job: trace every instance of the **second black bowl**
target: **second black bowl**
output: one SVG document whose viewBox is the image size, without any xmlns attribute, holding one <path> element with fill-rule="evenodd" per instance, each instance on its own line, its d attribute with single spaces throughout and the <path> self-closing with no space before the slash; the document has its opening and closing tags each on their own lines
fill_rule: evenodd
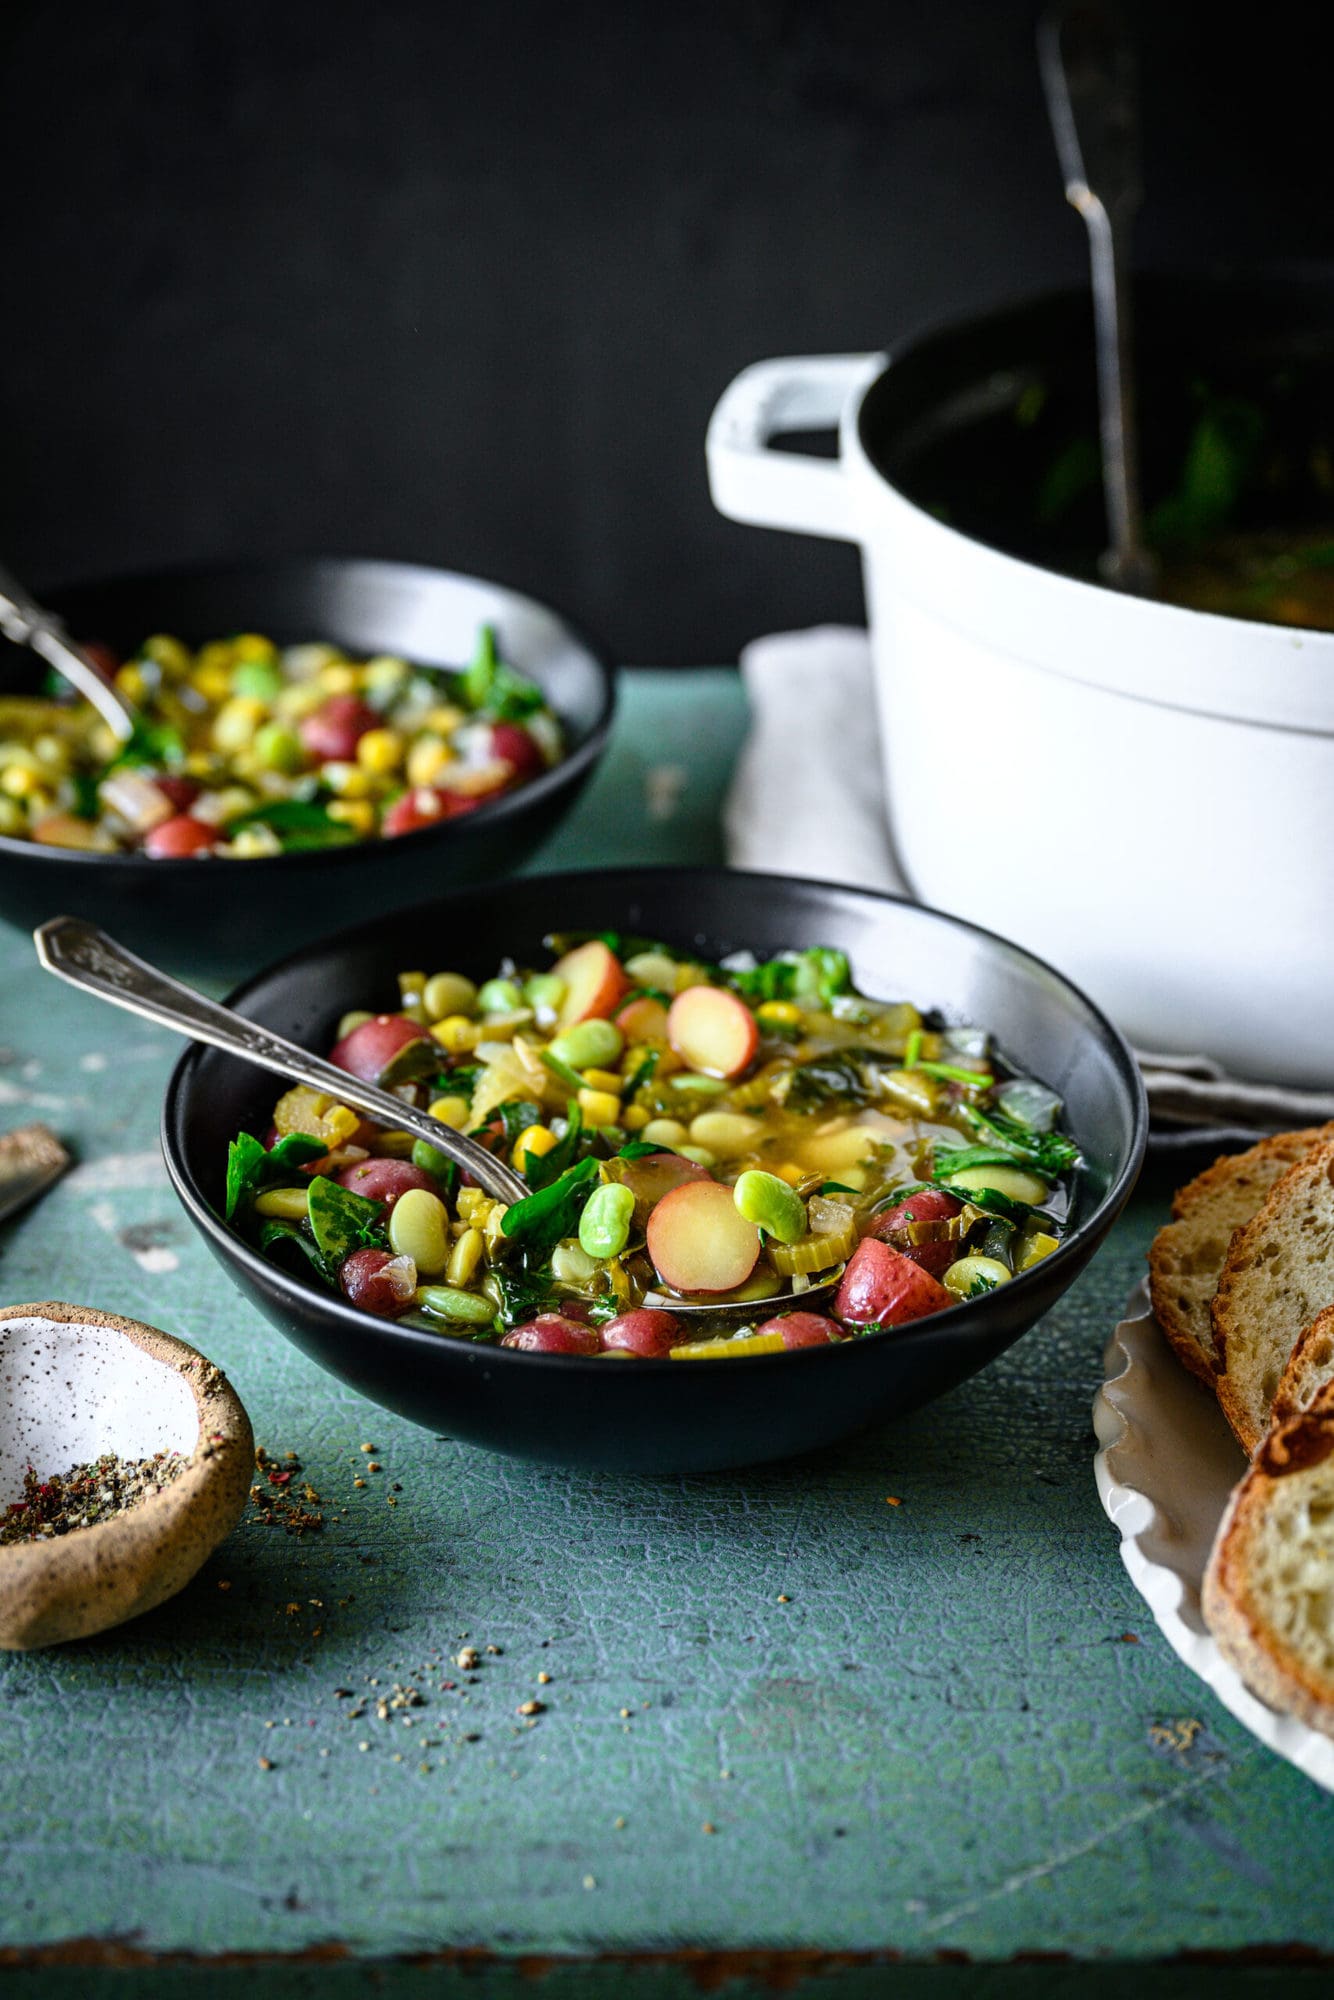
<svg viewBox="0 0 1334 2000">
<path fill-rule="evenodd" d="M 870 1421 L 914 1409 L 984 1367 L 1032 1326 L 1084 1268 L 1128 1196 L 1143 1157 L 1148 1121 L 1138 1072 L 1120 1035 L 1081 993 L 1055 971 L 1009 943 L 963 922 L 876 893 L 722 870 L 643 869 L 527 878 L 384 917 L 294 955 L 247 984 L 231 1000 L 241 1014 L 323 1052 L 344 1010 L 395 1008 L 399 967 L 451 968 L 485 978 L 507 953 L 521 963 L 543 963 L 542 937 L 552 930 L 612 930 L 662 938 L 712 957 L 747 947 L 763 958 L 790 947 L 835 946 L 848 952 L 859 988 L 989 1028 L 1009 1061 L 1062 1093 L 1068 1127 L 1085 1158 L 1074 1228 L 1050 1258 L 998 1290 L 905 1328 L 782 1355 L 686 1364 L 652 1360 L 623 1366 L 481 1346 L 374 1318 L 266 1261 L 220 1219 L 228 1141 L 241 1129 L 264 1131 L 280 1086 L 257 1070 L 212 1050 L 194 1049 L 175 1068 L 165 1101 L 162 1136 L 169 1172 L 189 1215 L 224 1268 L 278 1328 L 320 1364 L 377 1402 L 428 1427 L 524 1457 L 619 1471 L 694 1471 L 772 1459 L 826 1444 Z"/>
<path fill-rule="evenodd" d="M 566 755 L 546 773 L 468 814 L 410 834 L 333 849 L 235 861 L 161 861 L 139 854 L 98 855 L 0 837 L 0 914 L 27 929 L 58 913 L 89 918 L 132 947 L 193 972 L 247 969 L 302 941 L 325 934 L 363 909 L 402 906 L 448 886 L 489 880 L 517 866 L 549 836 L 577 798 L 607 743 L 614 706 L 613 670 L 569 624 L 548 607 L 503 586 L 454 572 L 387 561 L 297 558 L 117 579 L 52 595 L 75 638 L 104 641 L 125 654 L 155 630 L 175 633 L 192 646 L 242 629 L 262 632 L 282 646 L 312 640 L 336 642 L 358 657 L 390 652 L 425 665 L 456 666 L 471 657 L 479 625 L 494 625 L 505 657 L 539 686 L 566 726 Z M 6 648 L 5 675 L 40 671 L 30 657 Z"/>
</svg>

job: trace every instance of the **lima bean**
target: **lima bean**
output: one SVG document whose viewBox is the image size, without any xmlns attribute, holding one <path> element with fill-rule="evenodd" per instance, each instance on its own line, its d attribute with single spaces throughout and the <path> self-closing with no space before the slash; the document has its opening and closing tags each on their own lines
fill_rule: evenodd
<svg viewBox="0 0 1334 2000">
<path fill-rule="evenodd" d="M 447 1212 L 444 1205 L 436 1195 L 423 1188 L 412 1188 L 399 1197 L 388 1216 L 387 1231 L 391 1247 L 398 1254 L 410 1257 L 421 1276 L 432 1277 L 443 1273 L 448 1263 L 451 1247 Z"/>
<path fill-rule="evenodd" d="M 559 1060 L 580 1071 L 590 1067 L 604 1068 L 618 1059 L 624 1046 L 623 1036 L 614 1023 L 598 1018 L 592 1018 L 578 1023 L 554 1038 L 549 1045 L 549 1052 Z"/>
<path fill-rule="evenodd" d="M 582 1211 L 579 1227 L 579 1245 L 591 1257 L 606 1259 L 619 1255 L 629 1240 L 630 1224 L 636 1200 L 629 1187 L 619 1183 L 607 1183 L 595 1189 Z"/>
<path fill-rule="evenodd" d="M 777 1176 L 760 1169 L 751 1169 L 739 1176 L 734 1188 L 734 1201 L 740 1214 L 782 1244 L 794 1243 L 807 1233 L 807 1212 L 804 1202 L 789 1185 Z"/>
</svg>

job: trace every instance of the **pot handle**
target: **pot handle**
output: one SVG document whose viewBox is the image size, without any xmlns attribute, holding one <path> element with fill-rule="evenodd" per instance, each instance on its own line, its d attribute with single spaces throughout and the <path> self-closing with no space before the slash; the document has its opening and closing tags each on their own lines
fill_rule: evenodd
<svg viewBox="0 0 1334 2000">
<path fill-rule="evenodd" d="M 856 541 L 845 470 L 840 460 L 771 449 L 771 439 L 788 432 L 837 429 L 847 404 L 885 368 L 887 356 L 879 353 L 770 359 L 746 367 L 725 390 L 709 421 L 706 449 L 711 495 L 721 514 L 746 523 Z"/>
</svg>

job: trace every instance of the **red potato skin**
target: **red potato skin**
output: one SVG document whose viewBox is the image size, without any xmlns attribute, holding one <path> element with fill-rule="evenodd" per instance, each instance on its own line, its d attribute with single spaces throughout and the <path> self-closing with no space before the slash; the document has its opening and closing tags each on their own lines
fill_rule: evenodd
<svg viewBox="0 0 1334 2000">
<path fill-rule="evenodd" d="M 210 852 L 218 844 L 218 830 L 185 814 L 179 814 L 160 823 L 149 831 L 143 842 L 143 852 L 155 858 L 187 858 Z"/>
<path fill-rule="evenodd" d="M 425 1029 L 400 1014 L 381 1014 L 361 1024 L 335 1045 L 328 1058 L 334 1065 L 361 1079 L 374 1082 L 399 1050 L 412 1041 L 426 1039 Z"/>
<path fill-rule="evenodd" d="M 491 728 L 491 751 L 493 756 L 508 763 L 514 772 L 515 780 L 521 782 L 541 774 L 547 767 L 541 751 L 532 735 L 520 725 L 511 723 L 498 723 Z"/>
<path fill-rule="evenodd" d="M 693 987 L 676 996 L 668 1012 L 668 1037 L 672 1048 L 692 1070 L 727 1078 L 741 1075 L 753 1058 L 759 1045 L 759 1030 L 752 1012 L 738 996 L 723 988 Z"/>
<path fill-rule="evenodd" d="M 320 761 L 353 761 L 360 737 L 379 725 L 380 720 L 375 711 L 353 694 L 332 695 L 323 705 L 301 721 L 298 731 L 303 746 L 310 755 Z"/>
<path fill-rule="evenodd" d="M 953 1306 L 959 1302 L 928 1272 L 918 1263 L 873 1236 L 864 1238 L 848 1264 L 834 1300 L 834 1311 L 839 1320 L 852 1325 L 881 1324 L 899 1326 Z"/>
<path fill-rule="evenodd" d="M 417 787 L 404 793 L 386 810 L 381 823 L 381 835 L 390 838 L 420 830 L 466 814 L 485 802 L 485 798 L 496 794 L 468 795 L 433 787 Z"/>
<path fill-rule="evenodd" d="M 611 1017 L 631 986 L 628 976 L 612 951 L 601 940 L 591 940 L 563 955 L 551 968 L 553 974 L 565 982 L 567 991 L 558 1016 L 558 1030 L 562 1031 L 586 1019 Z"/>
<path fill-rule="evenodd" d="M 913 1221 L 921 1223 L 951 1219 L 962 1211 L 962 1204 L 958 1199 L 940 1190 L 926 1190 L 913 1195 L 875 1218 L 869 1234 L 886 1242 Z M 890 1245 L 938 1279 L 959 1254 L 959 1244 L 948 1241 Z"/>
<path fill-rule="evenodd" d="M 385 1278 L 386 1267 L 399 1262 L 387 1251 L 368 1247 L 355 1251 L 344 1260 L 339 1272 L 339 1287 L 354 1305 L 376 1316 L 391 1318 L 399 1316 L 414 1303 L 414 1294 L 410 1288 L 402 1297 L 391 1277 Z"/>
<path fill-rule="evenodd" d="M 706 1178 L 703 1182 L 689 1181 L 669 1191 L 657 1203 L 648 1218 L 646 1233 L 648 1253 L 661 1280 L 675 1290 L 703 1295 L 729 1291 L 746 1282 L 760 1257 L 760 1232 L 749 1224 L 739 1227 L 731 1188 Z M 721 1256 L 712 1274 L 714 1282 L 700 1285 L 690 1252 L 692 1240 L 699 1230 L 716 1235 L 721 1229 L 729 1239 L 730 1258 Z"/>
<path fill-rule="evenodd" d="M 755 1328 L 756 1333 L 761 1335 L 780 1334 L 787 1350 L 835 1343 L 844 1337 L 843 1330 L 827 1317 L 810 1312 L 798 1311 L 770 1318 Z"/>
<path fill-rule="evenodd" d="M 199 796 L 201 788 L 193 779 L 182 776 L 160 774 L 154 776 L 152 781 L 157 790 L 174 806 L 178 814 L 185 814 Z"/>
<path fill-rule="evenodd" d="M 439 1184 L 431 1174 L 407 1161 L 384 1158 L 372 1158 L 344 1167 L 335 1176 L 341 1186 L 368 1199 L 382 1202 L 388 1212 L 401 1196 L 410 1190 L 421 1189 L 439 1195 Z"/>
<path fill-rule="evenodd" d="M 690 1337 L 675 1314 L 662 1309 L 638 1308 L 620 1315 L 604 1324 L 601 1330 L 603 1348 L 610 1350 L 621 1351 L 645 1358 L 662 1358 L 669 1354 L 672 1348 Z"/>
<path fill-rule="evenodd" d="M 80 649 L 89 659 L 101 678 L 110 685 L 122 663 L 116 652 L 104 642 L 93 640 L 80 641 Z"/>
<path fill-rule="evenodd" d="M 620 1007 L 613 1018 L 629 1044 L 667 1041 L 668 1009 L 659 1001 L 646 994 L 642 994 Z"/>
<path fill-rule="evenodd" d="M 499 1343 L 502 1347 L 531 1352 L 593 1356 L 600 1351 L 601 1341 L 598 1331 L 590 1326 L 564 1315 L 545 1314 L 510 1331 Z"/>
</svg>

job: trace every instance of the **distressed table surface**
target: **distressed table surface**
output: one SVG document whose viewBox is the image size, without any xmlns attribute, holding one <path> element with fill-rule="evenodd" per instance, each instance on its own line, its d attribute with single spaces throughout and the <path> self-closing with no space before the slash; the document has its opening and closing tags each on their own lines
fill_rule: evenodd
<svg viewBox="0 0 1334 2000">
<path fill-rule="evenodd" d="M 1006 1992 L 1021 1956 L 1038 1991 L 1089 1991 L 1087 1966 L 1138 1960 L 1137 1991 L 1185 1991 L 1195 1955 L 1220 1955 L 1201 1976 L 1211 1992 L 1264 1991 L 1282 1962 L 1296 1985 L 1329 1978 L 1334 1802 L 1257 1745 L 1173 1656 L 1129 1584 L 1093 1488 L 1090 1408 L 1104 1343 L 1165 1210 L 1166 1182 L 1151 1173 L 1102 1255 L 1056 1311 L 992 1370 L 920 1414 L 788 1466 L 686 1480 L 595 1477 L 513 1463 L 389 1417 L 317 1370 L 240 1299 L 179 1214 L 157 1155 L 156 1114 L 176 1043 L 39 975 L 25 939 L 0 929 L 0 1127 L 43 1117 L 70 1143 L 79 1165 L 40 1205 L 0 1230 L 4 1301 L 56 1296 L 103 1305 L 182 1333 L 227 1369 L 270 1453 L 297 1452 L 327 1523 L 299 1540 L 258 1521 L 241 1526 L 178 1599 L 118 1633 L 44 1654 L 0 1657 L 0 1970 L 43 1994 L 272 1988 L 293 1995 L 471 1990 L 674 1995 L 681 1991 Z M 607 765 L 543 863 L 719 859 L 718 802 L 744 717 L 734 676 L 633 675 Z"/>
</svg>

